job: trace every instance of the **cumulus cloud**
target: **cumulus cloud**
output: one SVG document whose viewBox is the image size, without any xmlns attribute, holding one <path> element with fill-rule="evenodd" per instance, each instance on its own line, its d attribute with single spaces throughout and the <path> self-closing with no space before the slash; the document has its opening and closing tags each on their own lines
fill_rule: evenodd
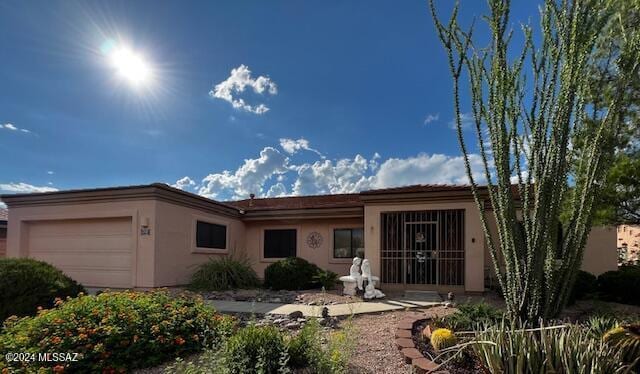
<svg viewBox="0 0 640 374">
<path fill-rule="evenodd" d="M 324 158 L 324 157 L 319 151 L 315 149 L 310 147 L 308 139 L 301 138 L 296 140 L 287 138 L 280 138 L 280 145 L 283 150 L 289 154 L 294 154 L 301 150 L 305 150 L 313 152 Z"/>
<path fill-rule="evenodd" d="M 261 103 L 254 105 L 249 104 L 242 98 L 238 96 L 243 93 L 247 87 L 251 88 L 254 93 L 262 95 L 266 93 L 270 95 L 276 95 L 278 91 L 276 83 L 266 76 L 260 76 L 253 78 L 249 69 L 246 65 L 240 65 L 238 68 L 232 69 L 229 77 L 225 80 L 217 84 L 209 93 L 209 96 L 229 102 L 236 109 L 257 114 L 263 114 L 270 110 L 265 104 Z"/>
<path fill-rule="evenodd" d="M 172 184 L 173 187 L 176 188 L 183 190 L 186 190 L 195 186 L 196 186 L 196 182 L 189 177 L 187 176 L 186 176 L 176 181 L 175 184 Z"/>
<path fill-rule="evenodd" d="M 6 123 L 4 124 L 0 124 L 0 129 L 5 129 L 11 131 L 19 131 L 25 133 L 30 133 L 31 131 L 27 129 L 23 128 L 20 128 L 11 123 Z"/>
<path fill-rule="evenodd" d="M 22 182 L 16 183 L 11 182 L 11 183 L 0 184 L 0 191 L 6 192 L 21 193 L 34 193 L 49 192 L 58 191 L 58 189 L 53 187 L 41 186 L 36 186 Z"/>
<path fill-rule="evenodd" d="M 259 196 L 264 194 L 264 184 L 273 177 L 278 175 L 287 173 L 289 170 L 288 164 L 289 158 L 273 147 L 265 147 L 260 153 L 259 157 L 255 159 L 246 159 L 244 163 L 234 173 L 226 170 L 221 173 L 210 174 L 202 180 L 202 184 L 199 190 L 199 194 L 213 198 L 230 196 L 233 198 L 246 198 L 249 194 L 253 193 Z"/>
<path fill-rule="evenodd" d="M 309 162 L 295 162 L 295 154 L 301 150 L 312 149 L 308 141 L 303 139 L 295 140 L 284 138 L 280 140 L 281 150 L 271 147 L 265 147 L 256 158 L 247 159 L 237 169 L 208 174 L 201 182 L 198 189 L 199 194 L 218 200 L 241 199 L 248 198 L 251 193 L 264 197 L 275 197 L 293 195 L 302 195 L 352 193 L 364 190 L 418 184 L 465 184 L 469 183 L 465 170 L 463 157 L 440 154 L 428 154 L 424 153 L 405 158 L 391 158 L 383 160 L 380 154 L 376 153 L 370 158 L 357 154 L 353 157 L 334 160 L 322 158 Z M 479 155 L 471 154 L 470 163 L 476 183 L 485 183 L 482 162 Z M 186 177 L 175 183 L 191 187 L 197 183 Z"/>
<path fill-rule="evenodd" d="M 439 113 L 433 114 L 429 113 L 425 118 L 423 122 L 424 126 L 428 124 L 439 120 Z"/>
</svg>

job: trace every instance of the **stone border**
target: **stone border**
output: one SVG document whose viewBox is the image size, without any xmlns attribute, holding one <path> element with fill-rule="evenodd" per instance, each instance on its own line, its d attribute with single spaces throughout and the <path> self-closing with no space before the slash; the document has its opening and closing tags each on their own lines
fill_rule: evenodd
<svg viewBox="0 0 640 374">
<path fill-rule="evenodd" d="M 449 371 L 443 370 L 433 371 L 437 369 L 438 365 L 425 356 L 416 348 L 412 338 L 412 331 L 416 323 L 421 321 L 431 319 L 427 315 L 420 313 L 416 313 L 404 317 L 398 324 L 395 335 L 395 344 L 399 350 L 404 359 L 407 364 L 411 364 L 417 374 L 428 373 L 449 374 Z M 426 332 L 430 334 L 430 330 Z"/>
</svg>

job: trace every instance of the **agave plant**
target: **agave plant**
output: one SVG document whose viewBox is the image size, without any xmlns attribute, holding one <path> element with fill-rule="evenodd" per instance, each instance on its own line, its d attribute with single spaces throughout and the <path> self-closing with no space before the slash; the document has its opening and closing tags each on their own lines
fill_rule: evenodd
<svg viewBox="0 0 640 374">
<path fill-rule="evenodd" d="M 621 354 L 625 361 L 634 364 L 640 361 L 640 323 L 634 324 L 627 324 L 616 327 L 610 330 L 604 334 L 603 339 L 604 341 L 617 349 Z"/>
</svg>

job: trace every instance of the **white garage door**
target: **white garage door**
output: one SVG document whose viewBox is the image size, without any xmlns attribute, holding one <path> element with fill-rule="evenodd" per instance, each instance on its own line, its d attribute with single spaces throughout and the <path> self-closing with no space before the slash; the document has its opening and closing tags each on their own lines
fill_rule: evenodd
<svg viewBox="0 0 640 374">
<path fill-rule="evenodd" d="M 69 276 L 85 286 L 96 287 L 127 288 L 132 286 L 132 252 L 133 242 L 131 217 L 115 218 L 57 220 L 28 222 L 28 255 L 33 258 L 47 262 L 57 267 Z"/>
</svg>

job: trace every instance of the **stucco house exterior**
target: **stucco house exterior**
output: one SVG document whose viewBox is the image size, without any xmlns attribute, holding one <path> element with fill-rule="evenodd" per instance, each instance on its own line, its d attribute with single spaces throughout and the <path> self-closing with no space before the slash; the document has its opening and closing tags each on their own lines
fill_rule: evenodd
<svg viewBox="0 0 640 374">
<path fill-rule="evenodd" d="M 491 265 L 481 227 L 480 218 L 469 186 L 423 185 L 376 190 L 347 194 L 272 198 L 254 198 L 231 202 L 219 202 L 162 184 L 10 195 L 1 196 L 9 208 L 7 257 L 34 257 L 51 263 L 88 287 L 141 288 L 185 285 L 197 265 L 217 256 L 246 256 L 251 262 L 260 277 L 270 263 L 289 256 L 297 256 L 340 274 L 347 274 L 353 256 L 359 255 L 369 259 L 373 273 L 379 275 L 385 290 L 421 289 L 473 293 L 484 292 Z M 615 229 L 600 229 L 599 234 L 590 236 L 583 267 L 596 274 L 617 268 Z M 495 233 L 495 226 L 490 218 L 491 231 Z"/>
</svg>

